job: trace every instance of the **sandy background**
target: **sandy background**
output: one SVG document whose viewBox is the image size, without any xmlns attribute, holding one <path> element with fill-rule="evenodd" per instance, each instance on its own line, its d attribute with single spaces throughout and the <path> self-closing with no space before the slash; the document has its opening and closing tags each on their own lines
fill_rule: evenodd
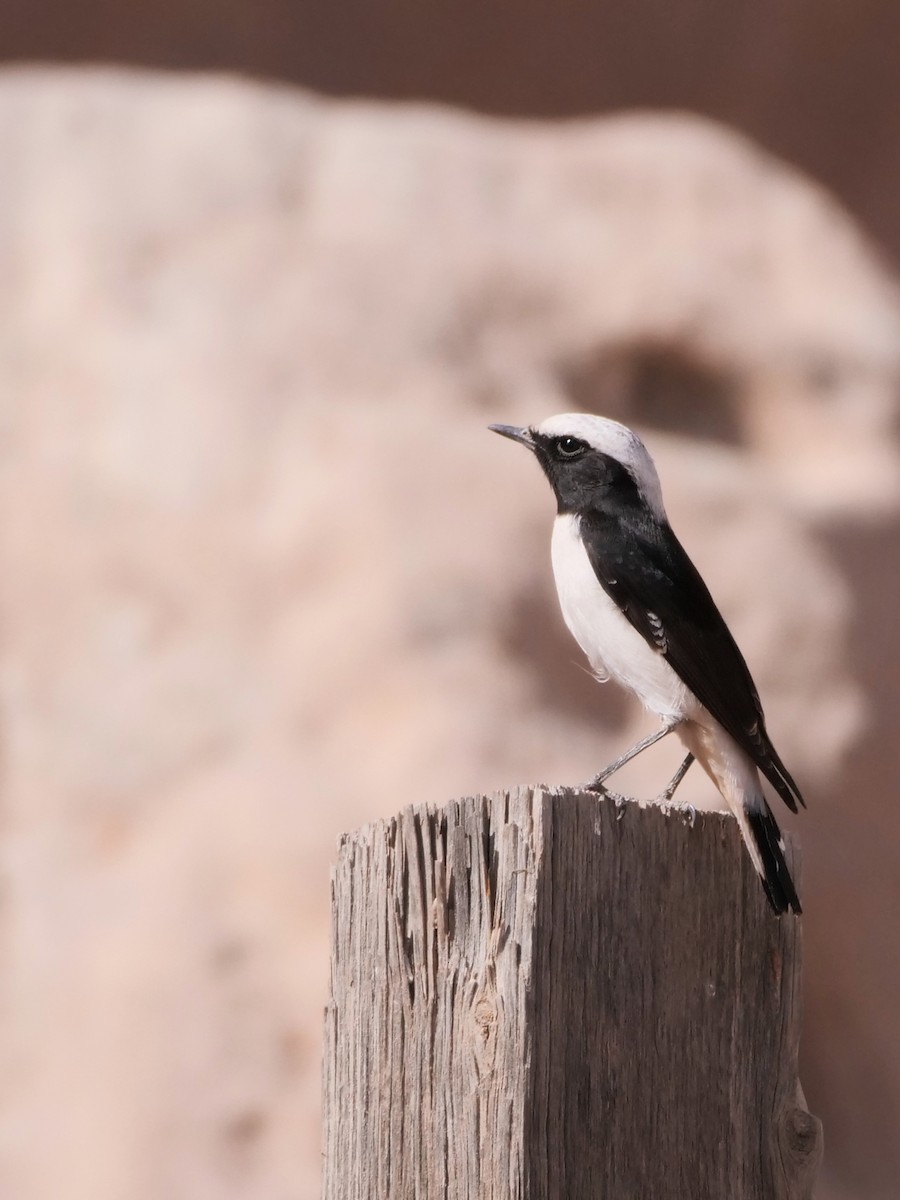
<svg viewBox="0 0 900 1200">
<path fill-rule="evenodd" d="M 900 1195 L 900 975 L 896 597 L 900 580 L 900 302 L 891 256 L 900 239 L 882 184 L 897 172 L 882 59 L 891 14 L 874 4 L 842 38 L 838 11 L 796 9 L 778 44 L 752 23 L 719 30 L 704 7 L 666 48 L 662 17 L 639 54 L 637 28 L 594 38 L 597 70 L 589 74 L 560 26 L 529 91 L 523 69 L 540 57 L 538 10 L 524 7 L 519 39 L 469 46 L 484 17 L 421 29 L 411 5 L 390 14 L 416 54 L 390 53 L 353 9 L 217 16 L 197 4 L 150 16 L 94 5 L 75 28 L 62 12 L 4 8 L 8 57 L 89 58 L 195 68 L 190 72 L 7 64 L 0 73 L 0 783 L 0 1195 L 23 1200 L 307 1200 L 319 1195 L 319 1051 L 327 965 L 328 869 L 338 833 L 405 805 L 526 781 L 582 780 L 648 725 L 626 699 L 590 681 L 558 617 L 549 568 L 550 496 L 532 461 L 484 431 L 488 421 L 528 422 L 564 409 L 591 409 L 635 423 L 657 459 L 672 520 L 727 614 L 760 685 L 773 737 L 809 799 L 809 812 L 785 823 L 803 837 L 806 958 L 804 1089 L 827 1134 L 821 1200 L 893 1200 Z M 673 745 L 636 764 L 624 782 L 649 795 L 679 758 Z M 863 136 L 828 114 L 851 94 Z M 269 81 L 199 72 L 209 66 L 255 70 Z M 684 797 L 710 799 L 692 773 Z M 297 86 L 369 96 L 335 100 Z"/>
</svg>

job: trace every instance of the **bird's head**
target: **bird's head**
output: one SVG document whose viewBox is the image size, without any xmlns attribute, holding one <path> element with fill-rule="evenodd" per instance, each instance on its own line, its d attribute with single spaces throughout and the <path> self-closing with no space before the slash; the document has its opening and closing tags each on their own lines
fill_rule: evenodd
<svg viewBox="0 0 900 1200">
<path fill-rule="evenodd" d="M 617 422 L 592 414 L 567 413 L 549 418 L 538 425 L 524 428 L 504 425 L 490 425 L 491 430 L 524 444 L 535 454 L 555 492 L 560 513 L 585 511 L 604 508 L 613 503 L 644 505 L 658 522 L 666 522 L 666 517 L 658 476 L 653 461 L 641 440 L 634 432 Z"/>
</svg>

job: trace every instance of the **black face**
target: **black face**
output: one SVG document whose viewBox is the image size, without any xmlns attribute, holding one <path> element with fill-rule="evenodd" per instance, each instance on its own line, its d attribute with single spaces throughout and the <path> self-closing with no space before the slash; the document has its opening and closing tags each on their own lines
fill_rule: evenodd
<svg viewBox="0 0 900 1200">
<path fill-rule="evenodd" d="M 533 449 L 556 494 L 559 512 L 563 513 L 636 506 L 640 505 L 639 493 L 634 478 L 618 460 L 597 450 L 581 439 L 571 435 L 549 436 L 531 432 Z"/>
</svg>

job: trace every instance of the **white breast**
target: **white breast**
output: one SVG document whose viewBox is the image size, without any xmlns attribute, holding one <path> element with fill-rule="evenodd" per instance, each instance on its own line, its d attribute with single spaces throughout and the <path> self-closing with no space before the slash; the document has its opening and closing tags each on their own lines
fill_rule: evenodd
<svg viewBox="0 0 900 1200">
<path fill-rule="evenodd" d="M 692 717 L 701 706 L 658 651 L 654 650 L 631 625 L 600 585 L 588 558 L 579 534 L 577 517 L 565 513 L 556 518 L 551 544 L 553 569 L 563 617 L 567 626 L 599 676 L 609 676 L 634 693 L 647 709 L 665 718 Z"/>
</svg>

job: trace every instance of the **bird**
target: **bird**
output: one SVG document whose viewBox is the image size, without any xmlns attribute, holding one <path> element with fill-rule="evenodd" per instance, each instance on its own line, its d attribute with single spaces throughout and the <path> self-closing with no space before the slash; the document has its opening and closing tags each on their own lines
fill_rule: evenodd
<svg viewBox="0 0 900 1200">
<path fill-rule="evenodd" d="M 528 427 L 494 424 L 488 428 L 527 447 L 537 459 L 555 494 L 557 507 L 551 542 L 552 567 L 564 621 L 599 680 L 614 679 L 662 721 L 658 729 L 632 747 L 583 786 L 603 793 L 605 780 L 643 751 L 674 731 L 688 753 L 658 801 L 669 803 L 693 762 L 697 760 L 716 786 L 734 817 L 772 909 L 778 914 L 803 911 L 785 856 L 784 841 L 763 789 L 762 775 L 793 813 L 806 803 L 768 736 L 760 697 L 744 658 L 702 578 L 670 526 L 655 463 L 638 434 L 619 422 L 591 413 L 565 413 Z"/>
</svg>

